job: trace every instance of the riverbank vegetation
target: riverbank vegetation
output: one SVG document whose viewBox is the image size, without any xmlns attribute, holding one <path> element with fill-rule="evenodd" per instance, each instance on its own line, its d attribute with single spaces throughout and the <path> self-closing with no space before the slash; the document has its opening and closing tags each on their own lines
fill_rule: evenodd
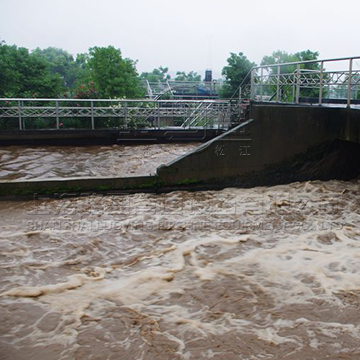
<svg viewBox="0 0 360 360">
<path fill-rule="evenodd" d="M 28 49 L 14 45 L 8 45 L 3 40 L 0 44 L 0 98 L 77 98 L 81 99 L 112 98 L 143 98 L 146 94 L 145 81 L 154 82 L 164 82 L 168 80 L 187 81 L 199 81 L 203 80 L 201 75 L 193 71 L 188 72 L 178 71 L 175 77 L 171 78 L 168 67 L 161 66 L 149 72 L 138 73 L 136 66 L 138 61 L 123 57 L 122 51 L 112 46 L 104 47 L 91 47 L 87 53 L 78 54 L 74 56 L 65 50 L 53 47 L 43 49 L 37 48 L 32 51 Z M 256 65 L 241 52 L 237 53 L 230 53 L 227 63 L 222 70 L 223 84 L 220 94 L 221 98 L 228 98 L 232 96 L 242 81 L 251 81 L 245 78 L 251 68 Z M 318 58 L 319 53 L 308 50 L 293 54 L 277 51 L 268 56 L 264 56 L 261 65 L 294 61 L 311 60 Z"/>
</svg>

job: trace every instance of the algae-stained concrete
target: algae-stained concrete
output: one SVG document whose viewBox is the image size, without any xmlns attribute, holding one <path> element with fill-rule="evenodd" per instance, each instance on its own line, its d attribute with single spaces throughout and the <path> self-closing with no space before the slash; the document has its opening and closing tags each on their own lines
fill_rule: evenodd
<svg viewBox="0 0 360 360">
<path fill-rule="evenodd" d="M 140 176 L 138 177 L 114 178 L 107 177 L 91 178 L 48 179 L 50 180 L 31 180 L 21 181 L 17 180 L 0 182 L 0 196 L 17 196 L 27 196 L 35 194 L 46 194 L 50 195 L 69 194 L 75 193 L 79 195 L 85 195 L 92 192 L 111 193 L 111 191 L 119 191 L 130 192 L 135 191 L 139 192 L 144 191 L 147 189 L 157 189 L 160 185 L 158 176 Z"/>
</svg>

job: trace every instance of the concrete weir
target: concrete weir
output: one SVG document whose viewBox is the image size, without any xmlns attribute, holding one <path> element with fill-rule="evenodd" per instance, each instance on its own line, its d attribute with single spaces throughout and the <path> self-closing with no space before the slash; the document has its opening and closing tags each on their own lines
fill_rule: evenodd
<svg viewBox="0 0 360 360">
<path fill-rule="evenodd" d="M 295 106 L 260 104 L 251 104 L 250 119 L 227 132 L 205 143 L 193 151 L 157 169 L 156 175 L 141 177 L 113 178 L 82 178 L 20 181 L 0 181 L 0 193 L 3 199 L 5 195 L 62 194 L 86 194 L 94 192 L 110 193 L 115 192 L 161 192 L 182 189 L 194 190 L 223 188 L 229 186 L 249 187 L 253 186 L 281 184 L 295 181 L 340 179 L 347 180 L 360 176 L 360 111 L 356 109 L 336 108 L 313 106 Z"/>
<path fill-rule="evenodd" d="M 158 168 L 158 175 L 166 184 L 171 184 L 181 181 L 186 182 L 212 184 L 219 186 L 247 186 L 266 185 L 318 179 L 325 180 L 334 178 L 341 179 L 351 179 L 360 174 L 360 111 L 353 109 L 298 106 L 252 105 L 250 115 L 251 119 L 226 133 L 206 143 L 197 149 L 165 166 Z"/>
<path fill-rule="evenodd" d="M 0 132 L 0 145 L 55 145 L 59 146 L 78 145 L 107 145 L 111 144 L 162 143 L 180 142 L 207 141 L 224 132 L 224 129 L 193 129 L 193 130 L 173 128 L 166 128 L 162 129 L 98 129 L 94 130 L 84 129 L 62 129 L 58 130 L 54 129 L 48 130 L 6 130 Z"/>
</svg>

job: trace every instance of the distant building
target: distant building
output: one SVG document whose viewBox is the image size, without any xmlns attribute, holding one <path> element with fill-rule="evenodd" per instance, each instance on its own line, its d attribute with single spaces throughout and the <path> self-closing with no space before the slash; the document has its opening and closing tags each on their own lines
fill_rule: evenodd
<svg viewBox="0 0 360 360">
<path fill-rule="evenodd" d="M 208 69 L 205 72 L 205 77 L 204 81 L 207 82 L 211 82 L 212 80 L 212 70 Z"/>
</svg>

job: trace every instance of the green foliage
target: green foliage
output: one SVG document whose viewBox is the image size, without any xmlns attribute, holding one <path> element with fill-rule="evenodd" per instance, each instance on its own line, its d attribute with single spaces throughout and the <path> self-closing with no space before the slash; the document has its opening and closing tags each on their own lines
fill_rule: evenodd
<svg viewBox="0 0 360 360">
<path fill-rule="evenodd" d="M 176 74 L 175 80 L 178 81 L 201 81 L 201 75 L 198 74 L 198 73 L 191 71 L 188 73 L 184 72 L 186 71 L 180 72 L 178 71 Z"/>
<path fill-rule="evenodd" d="M 90 48 L 89 54 L 81 55 L 77 60 L 79 66 L 84 70 L 75 92 L 79 95 L 83 92 L 84 87 L 91 91 L 92 86 L 99 98 L 135 98 L 141 96 L 141 92 L 139 86 L 139 81 L 135 66 L 137 64 L 132 60 L 122 58 L 120 49 L 116 49 L 112 46 L 105 47 L 96 47 Z"/>
<path fill-rule="evenodd" d="M 26 48 L 19 48 L 15 45 L 11 46 L 3 44 L 0 45 L 0 97 L 45 97 L 47 98 L 56 97 L 64 90 L 63 83 L 60 75 L 51 73 L 48 62 L 36 53 L 30 53 Z"/>
<path fill-rule="evenodd" d="M 278 50 L 274 52 L 269 56 L 264 56 L 261 62 L 261 65 L 281 64 L 286 63 L 303 61 L 318 60 L 319 53 L 308 50 L 295 53 L 296 54 L 290 54 L 283 51 Z M 312 64 L 303 64 L 299 67 L 302 69 L 314 70 L 318 70 L 321 68 L 317 62 Z M 279 69 L 281 73 L 293 73 L 296 69 L 296 65 L 289 65 L 287 66 L 283 66 Z M 272 71 L 277 71 L 276 66 Z"/>
<path fill-rule="evenodd" d="M 111 46 L 90 48 L 88 53 L 78 54 L 75 59 L 69 52 L 52 46 L 45 49 L 36 48 L 32 53 L 26 48 L 8 45 L 0 38 L 0 97 L 42 97 L 47 98 L 70 97 L 85 99 L 96 98 L 137 98 L 145 96 L 145 90 L 140 85 L 140 80 L 147 80 L 151 82 L 164 82 L 171 79 L 168 67 L 160 67 L 149 72 L 144 72 L 139 76 L 136 69 L 136 61 L 122 57 L 121 51 Z M 230 53 L 226 66 L 222 69 L 222 74 L 226 79 L 220 95 L 225 98 L 231 97 L 236 91 L 242 81 L 246 78 L 246 82 L 250 82 L 250 77 L 246 77 L 251 68 L 257 65 L 241 53 Z M 280 64 L 299 61 L 317 60 L 319 52 L 308 50 L 297 52 L 293 54 L 278 50 L 263 58 L 260 65 Z M 201 76 L 193 71 L 188 72 L 178 71 L 174 80 L 181 81 L 201 81 Z M 301 87 L 301 96 L 318 97 L 319 90 Z M 317 63 L 301 64 L 301 70 L 319 71 L 321 66 Z M 290 74 L 297 70 L 295 65 L 287 65 L 280 68 L 282 74 Z M 280 89 L 282 100 L 286 101 L 285 93 L 293 95 L 293 89 L 289 87 Z M 274 93 L 273 85 L 267 87 L 264 83 L 264 95 Z M 269 68 L 270 73 L 277 73 L 277 67 Z M 165 94 L 162 99 L 171 98 L 171 94 Z M 360 93 L 354 93 L 354 97 L 360 97 Z M 306 75 L 317 77 L 318 73 Z M 323 89 L 324 97 L 328 89 Z M 339 88 L 333 91 L 344 91 Z"/>
<path fill-rule="evenodd" d="M 166 80 L 170 80 L 171 76 L 168 74 L 169 68 L 160 66 L 158 69 L 155 69 L 151 72 L 143 72 L 140 76 L 141 79 L 143 80 L 147 80 L 150 82 L 165 82 Z"/>
<path fill-rule="evenodd" d="M 252 67 L 256 66 L 256 64 L 247 59 L 247 58 L 241 51 L 239 54 L 231 53 L 229 58 L 227 59 L 228 65 L 223 68 L 222 74 L 225 78 L 225 82 L 220 95 L 224 98 L 228 98 L 232 96 L 236 91 Z M 250 76 L 247 80 L 250 81 Z"/>
<path fill-rule="evenodd" d="M 80 68 L 77 63 L 74 59 L 73 56 L 66 51 L 65 50 L 53 47 L 49 47 L 45 49 L 36 48 L 33 52 L 33 54 L 37 55 L 45 60 L 49 65 L 51 73 L 58 74 L 62 77 L 63 81 L 63 85 L 67 88 L 72 88 L 79 75 Z"/>
<path fill-rule="evenodd" d="M 269 56 L 264 56 L 261 62 L 261 65 L 283 64 L 286 63 L 306 61 L 317 60 L 320 53 L 309 50 L 302 51 L 292 54 L 283 51 L 277 50 Z M 283 86 L 280 90 L 282 101 L 288 101 L 292 100 L 293 90 L 291 86 Z M 319 96 L 319 90 L 310 88 L 301 88 L 301 96 L 305 97 L 318 98 Z M 280 74 L 290 74 L 294 73 L 297 69 L 297 65 L 286 65 L 280 67 Z M 300 64 L 300 70 L 320 70 L 320 64 L 315 62 L 314 63 Z M 277 74 L 278 67 L 269 67 L 270 74 Z M 314 77 L 315 81 L 319 78 L 317 73 L 311 74 L 310 73 L 306 75 L 309 78 Z M 265 86 L 265 94 L 267 89 L 271 93 L 275 93 L 276 87 L 272 86 L 270 89 Z M 326 96 L 326 88 L 323 91 L 323 96 Z"/>
<path fill-rule="evenodd" d="M 106 48 L 95 47 L 90 48 L 89 57 L 87 64 L 89 70 L 90 76 L 102 98 L 127 97 L 136 97 L 138 88 L 138 82 L 135 64 L 132 60 L 122 58 L 120 50 L 110 46 Z"/>
<path fill-rule="evenodd" d="M 120 50 L 111 46 L 90 48 L 88 54 L 79 54 L 75 59 L 67 51 L 52 47 L 42 50 L 38 48 L 31 53 L 26 49 L 7 45 L 1 40 L 0 45 L 0 97 L 36 97 L 53 98 L 64 97 L 87 98 L 134 98 L 144 96 L 144 92 L 139 85 L 139 78 L 135 67 L 136 63 L 130 59 L 122 58 Z"/>
</svg>

